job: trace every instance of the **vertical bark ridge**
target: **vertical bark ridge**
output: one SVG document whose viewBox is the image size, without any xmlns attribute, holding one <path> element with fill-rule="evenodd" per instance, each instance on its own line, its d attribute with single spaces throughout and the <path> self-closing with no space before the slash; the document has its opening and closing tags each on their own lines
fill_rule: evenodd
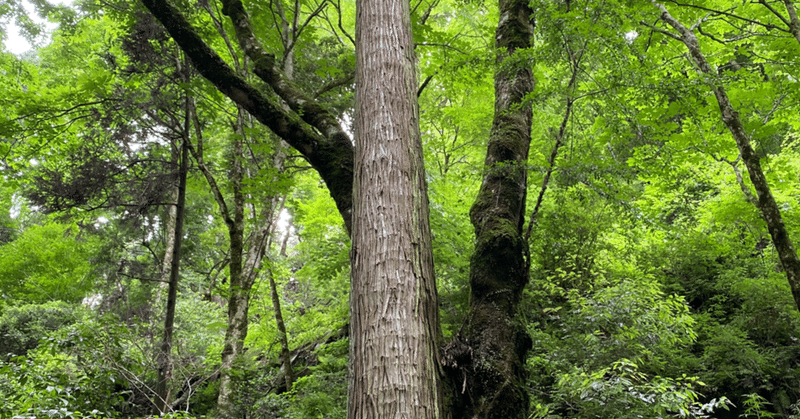
<svg viewBox="0 0 800 419">
<path fill-rule="evenodd" d="M 496 33 L 499 69 L 495 76 L 495 113 L 486 154 L 484 180 L 469 215 L 475 230 L 476 244 L 470 267 L 470 312 L 461 331 L 445 350 L 445 362 L 455 386 L 455 418 L 526 418 L 529 400 L 524 381 L 525 377 L 524 362 L 531 343 L 523 324 L 518 319 L 518 309 L 523 289 L 529 279 L 529 265 L 527 243 L 522 233 L 524 221 L 527 181 L 527 162 L 530 140 L 532 113 L 530 105 L 524 102 L 525 96 L 532 91 L 534 83 L 530 66 L 502 63 L 520 49 L 528 48 L 533 34 L 532 12 L 526 0 L 500 0 L 500 18 Z"/>
<path fill-rule="evenodd" d="M 354 209 L 351 258 L 352 272 L 350 303 L 351 319 L 348 419 L 412 418 L 439 418 L 443 407 L 437 342 L 440 333 L 428 213 L 428 202 L 418 121 L 415 68 L 408 1 L 400 0 L 359 0 L 357 4 L 356 53 L 356 160 L 354 182 Z"/>
</svg>

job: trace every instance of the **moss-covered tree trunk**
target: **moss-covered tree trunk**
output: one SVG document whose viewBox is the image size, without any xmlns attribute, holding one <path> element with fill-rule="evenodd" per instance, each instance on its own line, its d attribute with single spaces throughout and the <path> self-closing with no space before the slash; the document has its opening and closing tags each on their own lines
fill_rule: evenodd
<svg viewBox="0 0 800 419">
<path fill-rule="evenodd" d="M 347 417 L 351 419 L 441 418 L 443 405 L 437 342 L 440 336 L 436 288 L 434 276 L 426 181 L 424 172 L 416 96 L 417 82 L 410 21 L 409 2 L 404 0 L 358 0 L 357 5 L 356 36 L 356 90 L 355 125 L 356 147 L 352 227 L 350 316 L 350 361 Z"/>
<path fill-rule="evenodd" d="M 518 309 L 524 287 L 530 278 L 527 244 L 523 236 L 527 180 L 526 164 L 529 150 L 532 114 L 530 105 L 523 102 L 524 98 L 534 87 L 530 66 L 508 60 L 517 50 L 529 47 L 533 30 L 531 11 L 526 0 L 500 0 L 500 19 L 496 34 L 496 46 L 499 51 L 497 72 L 495 76 L 495 113 L 486 155 L 484 180 L 469 215 L 476 235 L 476 247 L 471 260 L 470 277 L 471 293 L 469 314 L 461 331 L 445 349 L 445 364 L 448 368 L 455 395 L 454 412 L 457 418 L 527 418 L 529 398 L 525 386 L 524 361 L 531 344 L 523 323 L 518 319 Z"/>
</svg>

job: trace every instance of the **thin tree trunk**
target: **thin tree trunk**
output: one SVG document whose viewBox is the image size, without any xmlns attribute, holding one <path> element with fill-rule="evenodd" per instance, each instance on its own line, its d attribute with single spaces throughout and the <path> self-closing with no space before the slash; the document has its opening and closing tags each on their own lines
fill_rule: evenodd
<svg viewBox="0 0 800 419">
<path fill-rule="evenodd" d="M 786 9 L 789 16 L 789 29 L 792 34 L 800 44 L 800 20 L 798 16 L 792 0 L 784 0 L 784 4 Z"/>
<path fill-rule="evenodd" d="M 160 288 L 167 288 L 170 281 L 170 275 L 174 253 L 177 212 L 177 205 L 170 205 L 167 210 L 168 218 L 165 251 L 162 263 L 162 270 Z M 171 197 L 170 202 L 177 203 L 179 192 L 179 186 L 176 185 L 171 192 Z M 179 164 L 179 151 L 173 151 L 173 162 Z"/>
<path fill-rule="evenodd" d="M 217 407 L 219 416 L 223 418 L 231 418 L 235 416 L 235 410 L 233 396 L 233 384 L 230 372 L 233 368 L 234 361 L 243 351 L 243 345 L 247 332 L 250 288 L 243 280 L 244 230 L 244 211 L 245 197 L 242 191 L 243 170 L 242 166 L 243 144 L 243 112 L 240 108 L 237 120 L 237 131 L 233 146 L 231 181 L 234 200 L 233 217 L 225 217 L 229 232 L 230 250 L 228 312 L 228 323 L 225 337 L 220 370 L 220 388 Z"/>
<path fill-rule="evenodd" d="M 202 135 L 199 122 L 195 114 L 194 118 L 198 147 L 191 149 L 199 168 L 204 175 L 212 191 L 228 230 L 230 246 L 228 313 L 228 321 L 220 371 L 220 388 L 217 405 L 217 417 L 226 418 L 236 417 L 237 413 L 234 397 L 234 384 L 230 373 L 236 358 L 243 353 L 243 346 L 248 329 L 249 296 L 262 261 L 275 217 L 275 211 L 279 202 L 273 197 L 267 197 L 261 218 L 253 217 L 254 223 L 262 225 L 250 237 L 249 244 L 245 253 L 244 227 L 245 221 L 244 212 L 245 198 L 241 184 L 244 174 L 243 162 L 244 113 L 241 108 L 236 125 L 238 136 L 234 143 L 231 179 L 234 198 L 233 216 L 212 173 L 205 164 L 202 154 Z M 286 154 L 279 149 L 273 159 L 273 164 L 281 168 Z"/>
<path fill-rule="evenodd" d="M 294 377 L 288 341 L 288 336 L 284 321 L 280 302 L 280 298 L 274 276 L 274 271 L 271 266 L 267 273 L 269 281 L 278 336 L 281 346 L 281 357 L 286 391 L 292 391 Z M 295 42 L 294 35 L 298 29 L 300 13 L 300 2 L 296 0 L 294 4 L 294 18 L 290 26 L 280 0 L 276 2 L 276 8 L 281 21 L 281 32 L 284 51 L 283 72 L 287 80 L 293 80 L 294 68 L 294 52 L 293 43 Z M 281 170 L 286 154 L 281 152 L 283 146 L 281 141 L 274 165 Z M 287 230 L 281 247 L 280 254 L 285 257 L 285 247 L 290 234 L 290 229 L 287 225 Z M 276 214 L 274 224 L 276 224 L 285 203 L 285 198 Z M 272 243 L 268 243 L 268 251 Z"/>
<path fill-rule="evenodd" d="M 236 417 L 233 382 L 230 374 L 236 357 L 242 353 L 244 340 L 247 334 L 249 303 L 249 292 L 253 282 L 248 279 L 252 271 L 245 272 L 244 241 L 244 209 L 245 199 L 241 184 L 243 176 L 242 160 L 243 156 L 243 113 L 240 108 L 237 120 L 237 135 L 233 145 L 231 180 L 234 198 L 233 216 L 212 173 L 205 164 L 202 152 L 203 139 L 199 121 L 194 114 L 194 124 L 199 146 L 191 149 L 199 168 L 206 178 L 219 207 L 220 213 L 228 229 L 230 258 L 229 269 L 228 322 L 221 358 L 220 377 L 220 387 L 217 404 L 217 415 L 221 418 L 231 418 Z M 248 253 L 248 260 L 257 257 L 259 252 L 253 252 L 251 243 L 251 249 Z M 253 240 L 260 244 L 264 240 Z"/>
<path fill-rule="evenodd" d="M 276 326 L 278 330 L 278 337 L 281 347 L 281 359 L 286 391 L 292 391 L 294 377 L 288 341 L 288 336 L 283 317 L 279 294 L 274 276 L 274 269 L 270 266 L 267 272 L 268 276 Z M 300 5 L 298 0 L 294 5 L 294 17 L 291 26 L 282 7 L 282 0 L 275 3 L 280 20 L 282 40 L 284 48 L 283 72 L 287 80 L 293 80 L 294 64 L 293 34 L 297 31 L 300 13 Z M 283 144 L 278 144 L 279 149 L 274 164 L 280 171 L 286 154 L 282 152 Z M 288 226 L 283 242 L 280 255 L 285 255 L 285 244 L 290 234 Z M 280 207 L 276 213 L 273 224 L 274 228 L 286 200 L 282 200 Z M 268 253 L 272 243 L 270 239 L 267 249 Z"/>
<path fill-rule="evenodd" d="M 188 109 L 187 105 L 186 122 L 181 147 L 181 153 L 178 192 L 175 215 L 174 237 L 173 242 L 165 319 L 164 324 L 164 334 L 158 358 L 158 375 L 156 389 L 156 398 L 155 405 L 159 414 L 166 413 L 170 405 L 170 383 L 172 376 L 173 364 L 171 356 L 176 302 L 179 277 L 180 255 L 183 231 L 186 188 L 188 167 L 188 144 L 189 138 Z"/>
<path fill-rule="evenodd" d="M 177 231 L 178 201 L 180 193 L 180 185 L 176 183 L 170 192 L 170 204 L 167 209 L 168 222 L 165 234 L 166 240 L 164 256 L 162 262 L 160 280 L 157 286 L 155 301 L 162 301 L 165 291 L 167 300 L 164 324 L 164 335 L 158 349 L 156 360 L 158 371 L 155 393 L 154 413 L 159 414 L 166 412 L 170 397 L 169 388 L 170 372 L 172 368 L 170 344 L 165 347 L 166 339 L 172 340 L 172 332 L 167 337 L 167 330 L 171 329 L 174 322 L 174 301 L 170 293 L 170 286 L 172 282 L 173 262 L 177 256 L 175 252 L 176 239 L 181 233 Z M 178 147 L 171 147 L 171 163 L 180 167 L 182 163 L 180 159 L 183 146 Z"/>
<path fill-rule="evenodd" d="M 304 155 L 324 180 L 344 220 L 347 231 L 351 232 L 353 177 L 353 147 L 350 139 L 333 114 L 295 86 L 287 82 L 273 66 L 274 60 L 260 48 L 242 4 L 237 0 L 223 0 L 223 11 L 230 17 L 243 51 L 250 57 L 255 73 L 279 95 L 292 110 L 287 110 L 269 95 L 261 92 L 239 75 L 209 46 L 181 13 L 168 0 L 142 0 L 143 4 L 165 27 L 176 42 L 192 61 L 199 73 L 211 82 L 220 91 Z"/>
<path fill-rule="evenodd" d="M 288 337 L 281 309 L 280 298 L 274 278 L 274 271 L 270 268 L 267 273 L 269 280 L 270 288 L 272 299 L 275 319 L 278 331 L 278 336 L 281 346 L 281 358 L 283 365 L 283 370 L 286 387 L 286 392 L 291 391 L 294 381 L 294 377 L 290 353 L 288 343 Z"/>
<path fill-rule="evenodd" d="M 283 369 L 286 392 L 291 391 L 294 380 L 294 372 L 292 366 L 291 356 L 289 348 L 288 337 L 282 312 L 280 297 L 274 277 L 274 270 L 271 265 L 267 271 L 276 324 L 278 331 L 278 336 L 281 346 L 281 352 L 280 357 Z M 271 227 L 271 231 L 275 231 L 279 221 L 281 213 L 285 207 L 286 198 L 284 195 L 278 205 L 272 205 L 272 208 L 276 208 L 270 223 Z M 291 233 L 291 220 L 286 227 L 286 231 L 280 244 L 279 255 L 285 258 L 287 243 Z M 281 152 L 285 145 L 281 142 L 280 147 L 274 159 L 274 165 L 282 171 L 286 154 Z M 274 234 L 270 234 L 266 249 L 267 253 L 271 252 Z"/>
<path fill-rule="evenodd" d="M 748 170 L 750 179 L 756 191 L 757 205 L 766 223 L 773 242 L 786 275 L 798 310 L 800 310 L 800 261 L 785 226 L 778 206 L 772 194 L 760 164 L 760 160 L 751 145 L 737 112 L 732 105 L 723 86 L 716 73 L 711 67 L 700 49 L 699 41 L 692 31 L 683 25 L 671 15 L 663 5 L 655 4 L 662 12 L 661 19 L 678 31 L 679 35 L 663 31 L 667 35 L 684 43 L 696 65 L 705 76 L 717 99 L 723 121 L 731 133 L 738 147 L 741 158 Z"/>
<path fill-rule="evenodd" d="M 231 274 L 228 303 L 228 323 L 226 334 L 225 346 L 222 355 L 222 361 L 220 387 L 220 394 L 218 400 L 218 409 L 219 417 L 236 417 L 236 410 L 233 398 L 234 388 L 230 373 L 236 358 L 244 353 L 244 342 L 247 336 L 249 324 L 249 314 L 250 293 L 262 264 L 268 241 L 272 230 L 274 209 L 276 208 L 275 200 L 271 197 L 266 201 L 268 205 L 264 208 L 260 222 L 262 226 L 249 236 L 249 244 L 245 254 L 243 245 L 239 247 L 239 270 L 236 278 Z M 232 256 L 235 249 L 232 245 L 231 250 Z"/>
<path fill-rule="evenodd" d="M 532 13 L 527 0 L 499 0 L 500 21 L 496 33 L 499 69 L 495 76 L 495 112 L 486 155 L 484 179 L 470 213 L 476 236 L 475 250 L 471 259 L 470 272 L 471 297 L 469 314 L 461 330 L 445 350 L 445 363 L 454 386 L 454 413 L 456 418 L 494 418 L 499 419 L 526 418 L 529 400 L 525 383 L 525 357 L 532 343 L 523 322 L 517 314 L 524 286 L 529 282 L 528 244 L 523 235 L 527 182 L 527 161 L 531 135 L 532 109 L 523 99 L 534 87 L 531 68 L 518 65 L 506 68 L 499 64 L 519 49 L 528 48 L 533 34 Z"/>
<path fill-rule="evenodd" d="M 420 418 L 442 418 L 444 405 L 437 340 L 441 337 L 439 322 L 430 233 L 427 191 L 423 164 L 416 95 L 417 85 L 408 0 L 358 0 L 356 24 L 356 100 L 355 121 L 356 155 L 352 228 L 350 316 L 350 359 L 347 417 L 351 419 Z"/>
</svg>

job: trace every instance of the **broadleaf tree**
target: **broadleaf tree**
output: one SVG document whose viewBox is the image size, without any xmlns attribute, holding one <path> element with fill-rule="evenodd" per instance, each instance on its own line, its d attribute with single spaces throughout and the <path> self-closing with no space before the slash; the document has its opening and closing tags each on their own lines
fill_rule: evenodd
<svg viewBox="0 0 800 419">
<path fill-rule="evenodd" d="M 740 150 L 723 121 L 713 88 L 722 86 L 736 110 L 793 240 L 800 225 L 794 203 L 797 197 L 796 38 L 791 30 L 793 2 L 686 1 L 664 3 L 671 16 L 694 30 L 711 71 L 703 71 L 653 2 L 507 1 L 498 5 L 448 0 L 395 3 L 387 1 L 201 2 L 145 2 L 173 35 L 171 40 L 134 1 L 120 1 L 102 9 L 142 36 L 142 48 L 180 46 L 202 76 L 168 87 L 196 98 L 194 157 L 220 208 L 230 205 L 234 212 L 216 211 L 200 176 L 190 177 L 190 211 L 188 245 L 177 316 L 175 400 L 170 407 L 201 415 L 215 409 L 220 417 L 343 417 L 346 404 L 352 416 L 523 417 L 551 418 L 709 416 L 711 409 L 730 407 L 721 417 L 775 413 L 788 417 L 798 406 L 796 331 L 800 322 L 782 266 L 737 155 Z M 24 142 L 45 165 L 82 160 L 55 141 L 43 147 L 37 140 L 71 138 L 52 129 L 63 109 L 141 87 L 143 77 L 122 64 L 126 77 L 83 77 L 74 93 L 69 76 L 52 52 L 66 56 L 83 41 L 65 36 L 75 42 L 42 49 L 42 64 L 5 61 L 4 90 L 24 104 L 39 99 L 12 82 L 27 72 L 58 88 L 48 113 L 6 102 L 24 117 L 2 127 L 15 142 L 37 128 Z M 253 219 L 252 233 L 270 224 L 253 218 L 262 199 L 275 193 L 276 171 L 267 168 L 273 139 L 251 121 L 258 120 L 295 147 L 284 160 L 295 186 L 284 206 L 290 216 L 278 257 L 267 245 L 270 299 L 256 277 L 247 293 L 227 293 L 244 288 L 228 249 L 244 248 L 240 226 L 226 232 L 224 223 Z M 125 314 L 127 333 L 116 328 L 105 346 L 124 359 L 142 360 L 124 380 L 137 396 L 116 405 L 151 411 L 154 358 L 125 345 L 136 340 L 138 322 Z M 164 223 L 151 212 L 141 232 L 118 235 L 133 257 L 161 272 L 161 246 L 149 247 Z M 0 383 L 9 395 L 45 391 L 22 378 L 47 368 L 45 351 L 33 348 L 27 360 L 38 369 L 25 369 L 22 359 L 11 360 L 11 378 Z M 115 364 L 86 362 L 86 346 L 69 337 L 77 350 L 51 345 L 76 376 Z M 224 306 L 223 294 L 233 315 L 205 325 L 186 325 L 193 315 L 180 307 Z M 33 176 L 18 143 L 4 142 L 18 177 Z M 344 341 L 346 283 L 351 274 L 350 342 Z M 134 130 L 177 112 L 181 104 L 137 120 Z M 182 330 L 220 338 L 211 347 L 188 341 Z M 19 219 L 4 224 L 21 228 L 11 244 L 35 230 Z M 86 146 L 91 126 L 74 126 L 70 133 Z M 124 54 L 99 56 L 98 64 L 126 63 Z M 110 291 L 104 310 L 126 314 Z M 349 345 L 350 403 L 343 399 Z M 109 226 L 84 227 L 82 236 L 112 231 Z M 116 158 L 109 149 L 86 155 L 104 161 Z M 175 55 L 153 53 L 148 59 L 168 64 Z M 21 289 L 12 289 L 8 305 L 25 299 Z M 68 197 L 42 191 L 43 203 Z M 353 270 L 345 266 L 351 231 Z M 96 400 L 79 391 L 64 400 Z M 12 279 L 24 265 L 6 264 Z M 168 81 L 141 90 L 167 91 Z M 52 403 L 55 398 L 40 394 L 34 403 Z M 367 13 L 387 6 L 398 13 Z M 236 332 L 220 343 L 224 327 Z M 205 368 L 185 367 L 202 358 Z M 322 199 L 326 182 L 333 200 Z M 50 335 L 75 336 L 74 332 L 54 331 Z"/>
<path fill-rule="evenodd" d="M 358 239 L 353 241 L 353 302 L 351 308 L 351 334 L 360 333 L 359 321 L 398 322 L 395 332 L 378 330 L 368 342 L 352 335 L 349 405 L 349 415 L 393 416 L 411 409 L 419 414 L 442 415 L 452 410 L 439 396 L 442 380 L 438 348 L 440 341 L 435 284 L 432 275 L 430 250 L 425 249 L 430 239 L 421 152 L 414 152 L 415 139 L 406 137 L 419 131 L 414 94 L 381 98 L 381 88 L 356 100 L 356 119 L 376 116 L 359 114 L 361 102 L 385 113 L 387 105 L 378 106 L 381 100 L 405 110 L 406 119 L 374 128 L 397 133 L 407 123 L 408 134 L 395 134 L 411 147 L 397 157 L 408 156 L 409 161 L 394 163 L 388 148 L 394 135 L 368 145 L 377 148 L 372 157 L 382 164 L 400 164 L 372 182 L 391 184 L 405 178 L 410 182 L 404 188 L 394 184 L 383 192 L 407 200 L 409 216 L 381 221 L 385 223 L 409 222 L 409 226 L 392 235 L 388 225 L 370 224 L 369 218 L 353 211 L 353 203 L 369 206 L 364 211 L 400 211 L 371 200 L 358 202 L 371 194 L 380 195 L 379 183 L 352 188 L 354 179 L 364 180 L 377 175 L 356 173 L 365 163 L 352 164 L 358 155 L 335 117 L 289 82 L 271 54 L 266 53 L 254 33 L 251 21 L 242 1 L 225 0 L 222 11 L 232 20 L 239 46 L 251 60 L 254 73 L 270 88 L 264 93 L 244 80 L 205 42 L 176 7 L 168 2 L 144 0 L 143 4 L 161 22 L 204 77 L 303 154 L 325 181 L 350 233 L 372 229 L 372 233 L 391 236 L 383 252 L 398 251 L 397 245 L 409 246 L 415 253 L 395 255 L 402 264 L 410 263 L 408 271 L 398 269 L 383 281 L 362 282 L 359 257 L 365 256 Z M 486 162 L 485 191 L 479 195 L 473 214 L 473 223 L 485 248 L 478 249 L 473 260 L 473 313 L 465 323 L 467 335 L 448 349 L 452 367 L 458 359 L 464 366 L 454 376 L 468 370 L 475 393 L 458 390 L 468 403 L 464 411 L 452 413 L 485 417 L 524 416 L 527 409 L 522 365 L 530 340 L 515 318 L 521 291 L 527 281 L 527 248 L 523 236 L 527 148 L 530 140 L 530 111 L 520 102 L 533 86 L 529 70 L 509 59 L 505 71 L 498 72 L 495 128 Z M 367 2 L 357 6 L 357 57 L 372 49 L 395 51 L 396 57 L 387 58 L 376 85 L 357 77 L 357 91 L 391 82 L 403 87 L 403 92 L 416 92 L 410 38 L 410 19 L 403 19 L 395 26 L 401 35 L 389 36 L 379 44 L 359 44 L 358 37 L 397 11 L 380 2 Z M 501 3 L 501 24 L 496 32 L 497 47 L 514 58 L 529 45 L 532 32 L 531 11 L 524 2 Z M 423 383 L 395 388 L 380 377 L 359 377 L 356 367 L 371 359 L 377 364 L 364 364 L 368 370 L 406 380 L 421 367 Z M 394 318 L 388 309 L 400 310 L 398 288 L 416 276 L 414 295 L 419 304 L 410 312 L 398 311 Z M 420 360 L 404 360 L 395 370 L 388 367 L 401 359 L 391 352 L 421 344 Z M 359 300 L 358 289 L 371 282 L 378 290 L 372 307 Z M 377 397 L 369 412 L 358 409 L 361 397 Z M 376 380 L 377 389 L 355 385 L 362 379 Z M 489 311 L 499 303 L 502 319 L 496 322 Z M 491 274 L 499 267 L 511 269 L 511 277 Z M 393 260 L 370 255 L 376 267 Z M 380 397 L 383 392 L 399 392 L 399 399 Z M 385 76 L 389 68 L 406 69 L 395 76 Z M 382 12 L 360 16 L 373 6 Z M 363 355 L 370 348 L 382 348 L 379 352 Z M 426 403 L 428 397 L 435 397 L 433 406 Z M 355 136 L 371 134 L 360 132 L 357 125 Z M 357 146 L 368 139 L 356 138 Z M 278 104 L 273 97 L 278 96 L 284 105 Z M 367 320 L 371 309 L 375 320 Z"/>
</svg>

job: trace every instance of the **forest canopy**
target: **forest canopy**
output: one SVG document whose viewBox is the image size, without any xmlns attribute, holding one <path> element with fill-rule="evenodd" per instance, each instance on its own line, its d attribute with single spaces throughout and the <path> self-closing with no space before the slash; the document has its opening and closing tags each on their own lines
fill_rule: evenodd
<svg viewBox="0 0 800 419">
<path fill-rule="evenodd" d="M 70 4 L 9 0 L 0 5 L 0 379 L 0 417 L 348 418 L 421 417 L 474 418 L 800 418 L 800 214 L 800 24 L 794 0 L 579 1 L 575 0 L 270 0 L 77 0 Z M 12 30 L 29 40 L 32 50 L 14 55 L 8 47 Z"/>
</svg>

